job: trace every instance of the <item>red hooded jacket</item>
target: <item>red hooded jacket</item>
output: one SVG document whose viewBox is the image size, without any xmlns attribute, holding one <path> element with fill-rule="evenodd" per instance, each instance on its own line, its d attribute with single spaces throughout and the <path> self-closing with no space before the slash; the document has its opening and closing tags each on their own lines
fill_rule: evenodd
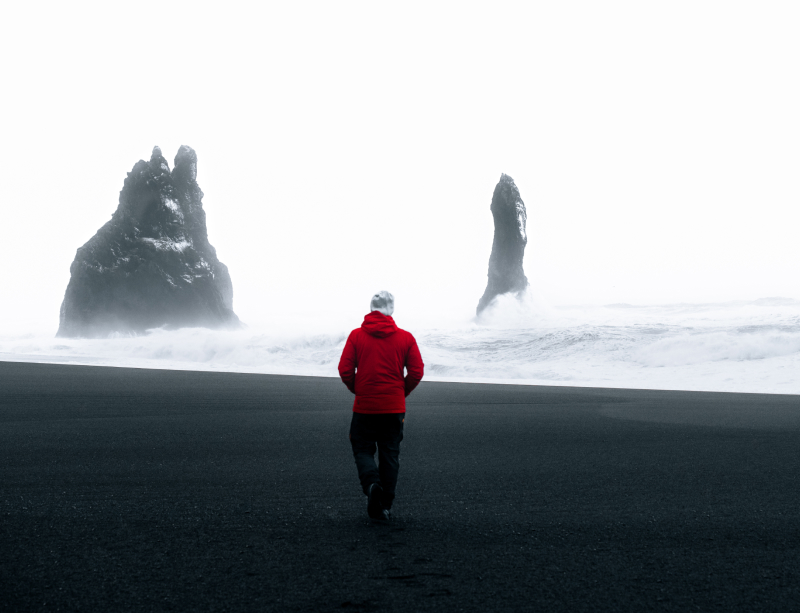
<svg viewBox="0 0 800 613">
<path fill-rule="evenodd" d="M 356 395 L 353 411 L 357 413 L 405 413 L 405 399 L 423 378 L 424 365 L 414 337 L 408 332 L 397 327 L 392 317 L 384 315 L 378 311 L 373 311 L 365 316 L 361 327 L 352 331 L 347 340 L 338 366 L 340 377 L 351 392 Z M 408 371 L 404 378 L 404 368 Z"/>
</svg>

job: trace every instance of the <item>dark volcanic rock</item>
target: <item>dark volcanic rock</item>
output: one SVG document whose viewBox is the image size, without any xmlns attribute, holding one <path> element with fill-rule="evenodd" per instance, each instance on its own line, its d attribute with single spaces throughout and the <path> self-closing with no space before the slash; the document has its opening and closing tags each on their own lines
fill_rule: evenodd
<svg viewBox="0 0 800 613">
<path fill-rule="evenodd" d="M 207 236 L 206 217 L 202 205 L 203 194 L 196 181 L 197 155 L 191 148 L 182 145 L 175 158 L 175 167 L 172 173 L 158 146 L 154 148 L 150 162 L 139 160 L 125 179 L 117 210 L 109 221 L 78 251 L 70 269 L 71 276 L 61 308 L 58 337 L 101 337 L 113 332 L 138 333 L 154 327 L 238 327 L 239 321 L 232 309 L 232 283 L 226 266 L 220 262 Z"/>
<path fill-rule="evenodd" d="M 525 206 L 518 189 L 510 176 L 502 174 L 500 180 L 495 188 L 490 208 L 494 219 L 494 236 L 488 271 L 488 283 L 485 291 L 478 304 L 477 313 L 480 314 L 497 295 L 512 292 L 519 294 L 529 286 L 523 268 L 524 251 L 527 242 L 526 225 L 527 216 Z"/>
</svg>

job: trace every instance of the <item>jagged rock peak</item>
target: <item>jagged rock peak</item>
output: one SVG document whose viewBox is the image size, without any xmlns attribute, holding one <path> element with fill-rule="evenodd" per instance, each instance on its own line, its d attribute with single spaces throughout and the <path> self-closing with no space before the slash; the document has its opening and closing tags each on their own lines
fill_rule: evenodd
<svg viewBox="0 0 800 613">
<path fill-rule="evenodd" d="M 196 180 L 197 170 L 197 157 L 196 153 L 192 148 L 185 145 L 181 145 L 174 159 L 174 172 L 177 172 L 191 181 Z"/>
<path fill-rule="evenodd" d="M 155 327 L 238 327 L 239 321 L 232 309 L 232 284 L 227 268 L 217 257 L 215 248 L 208 242 L 205 213 L 202 207 L 203 194 L 196 182 L 197 155 L 190 147 L 180 146 L 172 173 L 159 147 L 154 147 L 150 160 L 137 162 L 125 180 L 115 215 L 77 253 L 70 269 L 71 277 L 61 309 L 58 336 L 100 337 L 114 332 L 139 333 Z"/>
<path fill-rule="evenodd" d="M 512 178 L 504 173 L 495 188 L 490 208 L 494 221 L 494 236 L 489 263 L 487 287 L 478 304 L 477 313 L 480 314 L 499 294 L 512 293 L 519 295 L 527 289 L 528 282 L 523 269 L 524 250 L 527 243 L 527 215 L 525 205 Z"/>
</svg>

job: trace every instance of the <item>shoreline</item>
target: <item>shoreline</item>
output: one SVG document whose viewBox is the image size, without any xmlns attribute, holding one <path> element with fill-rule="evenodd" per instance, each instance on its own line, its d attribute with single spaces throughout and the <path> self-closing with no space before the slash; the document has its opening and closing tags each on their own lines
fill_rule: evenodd
<svg viewBox="0 0 800 613">
<path fill-rule="evenodd" d="M 172 363 L 168 365 L 159 365 L 152 359 L 133 359 L 126 363 L 104 363 L 100 360 L 83 360 L 67 357 L 48 356 L 48 360 L 43 360 L 38 356 L 0 353 L 0 363 L 39 364 L 164 371 L 210 373 L 224 373 L 300 377 L 308 377 L 339 380 L 338 376 L 334 375 L 310 373 L 270 372 L 253 368 L 229 367 L 215 365 L 206 367 L 198 363 Z M 615 385 L 600 385 L 595 382 L 569 381 L 554 379 L 530 379 L 464 378 L 433 375 L 426 373 L 424 381 L 431 382 L 461 384 L 500 385 L 538 387 L 588 388 L 592 389 L 668 391 L 683 392 L 769 395 L 774 396 L 800 396 L 800 392 L 731 390 L 723 389 L 711 389 L 712 386 L 678 388 L 674 387 Z"/>
</svg>

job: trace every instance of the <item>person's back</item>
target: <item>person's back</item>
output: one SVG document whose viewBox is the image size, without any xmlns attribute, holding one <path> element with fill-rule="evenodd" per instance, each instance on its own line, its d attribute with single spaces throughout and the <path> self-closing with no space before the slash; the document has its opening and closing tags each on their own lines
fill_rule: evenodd
<svg viewBox="0 0 800 613">
<path fill-rule="evenodd" d="M 399 446 L 402 440 L 405 414 L 405 399 L 423 378 L 424 366 L 415 339 L 410 333 L 397 327 L 391 316 L 394 308 L 394 297 L 389 292 L 380 292 L 372 297 L 370 311 L 361 327 L 350 333 L 339 363 L 339 373 L 344 383 L 355 395 L 350 432 L 350 438 L 363 491 L 369 497 L 368 510 L 370 517 L 377 519 L 388 519 L 397 481 Z M 374 457 L 376 446 L 379 454 L 379 467 L 375 465 Z"/>
</svg>

